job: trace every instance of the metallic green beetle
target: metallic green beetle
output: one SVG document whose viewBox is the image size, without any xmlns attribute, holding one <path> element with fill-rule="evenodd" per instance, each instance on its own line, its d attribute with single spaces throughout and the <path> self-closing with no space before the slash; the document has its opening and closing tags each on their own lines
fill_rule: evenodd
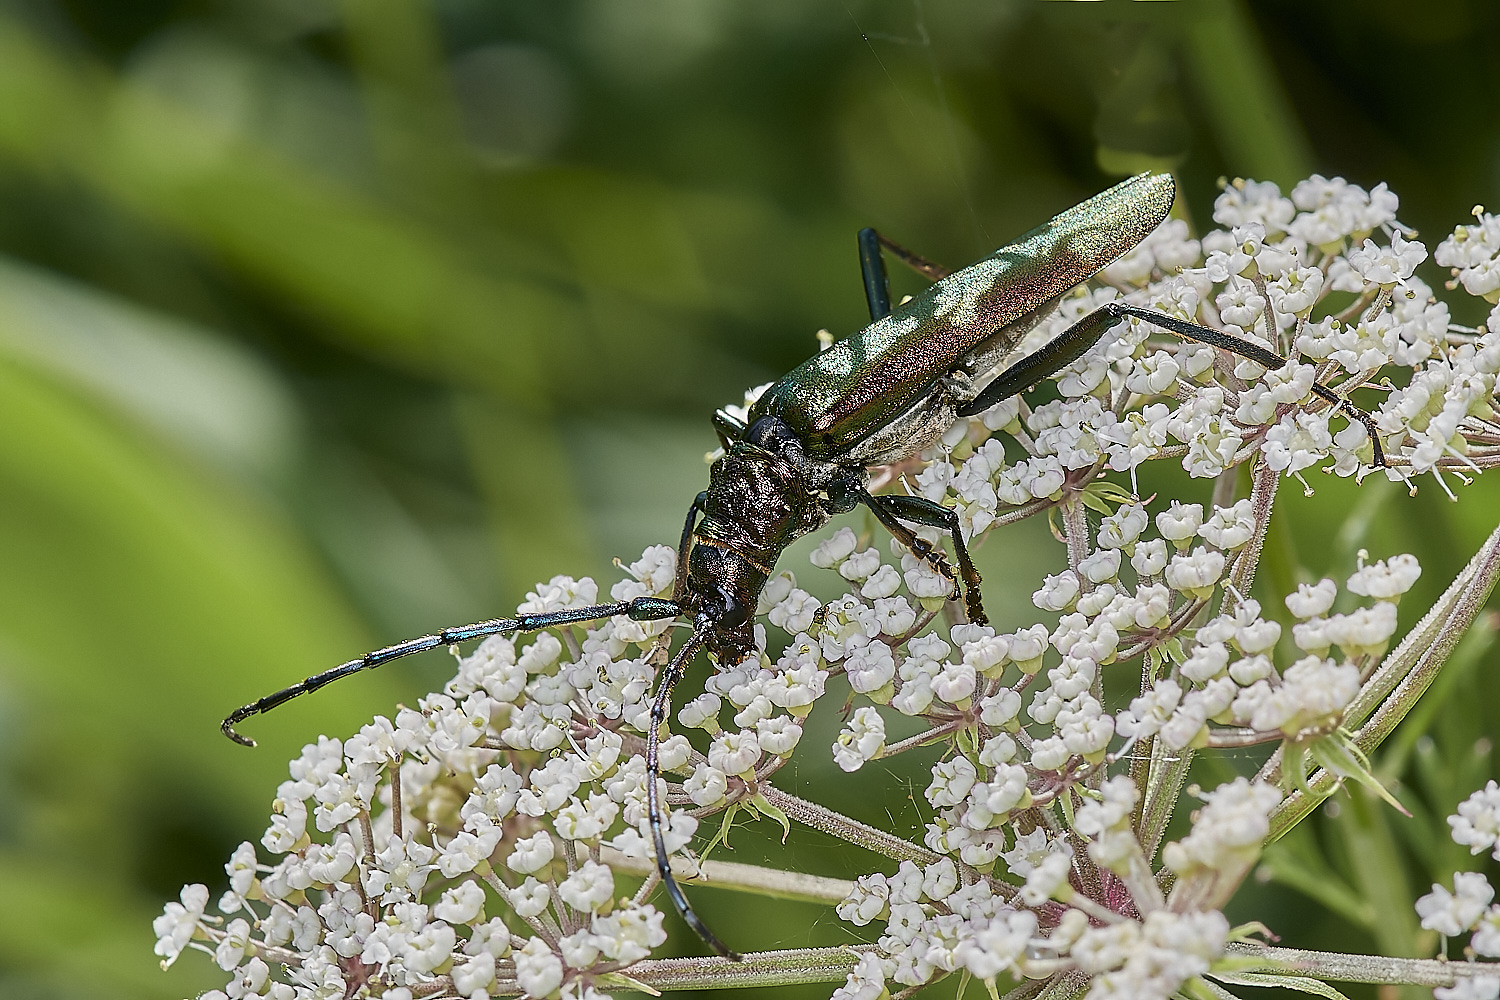
<svg viewBox="0 0 1500 1000">
<path fill-rule="evenodd" d="M 685 617 L 694 630 L 666 667 L 654 698 L 647 744 L 649 818 L 660 876 L 679 914 L 719 954 L 737 959 L 696 917 L 671 872 L 663 837 L 658 744 L 672 689 L 698 651 L 706 648 L 720 665 L 732 665 L 755 653 L 753 611 L 780 555 L 793 540 L 863 503 L 899 541 L 955 584 L 973 622 L 986 622 L 979 586 L 954 510 L 920 497 L 872 494 L 867 488 L 869 468 L 909 458 L 935 442 L 956 419 L 979 413 L 1072 364 L 1120 320 L 1133 315 L 1181 336 L 1229 350 L 1271 369 L 1287 361 L 1258 345 L 1127 303 L 1111 302 L 1082 318 L 1044 347 L 989 377 L 1063 295 L 1142 241 L 1168 216 L 1176 192 L 1170 175 L 1140 175 L 1075 206 L 979 262 L 950 275 L 864 229 L 858 239 L 872 324 L 804 363 L 762 393 L 742 423 L 721 410 L 713 419 L 726 453 L 712 465 L 709 488 L 695 497 L 682 532 L 673 597 L 653 598 L 475 623 L 377 650 L 238 709 L 222 724 L 227 736 L 248 744 L 233 725 L 342 677 L 412 653 L 494 634 L 522 633 L 620 615 L 643 621 Z M 883 246 L 938 281 L 923 293 L 891 310 L 881 250 Z M 958 566 L 957 578 L 942 551 L 918 536 L 905 522 L 940 528 L 951 537 Z M 1369 421 L 1325 387 L 1316 388 L 1347 412 Z"/>
<path fill-rule="evenodd" d="M 801 441 L 810 457 L 842 464 L 878 465 L 901 459 L 930 444 L 958 415 L 957 408 L 977 399 L 981 381 L 1056 304 L 1059 297 L 1140 243 L 1166 218 L 1175 197 L 1171 175 L 1139 175 L 1063 212 L 1010 245 L 942 280 L 860 332 L 808 360 L 765 392 L 749 415 L 750 424 L 767 415 L 781 420 Z M 1070 335 L 1064 338 L 1086 350 L 1096 337 Z"/>
</svg>

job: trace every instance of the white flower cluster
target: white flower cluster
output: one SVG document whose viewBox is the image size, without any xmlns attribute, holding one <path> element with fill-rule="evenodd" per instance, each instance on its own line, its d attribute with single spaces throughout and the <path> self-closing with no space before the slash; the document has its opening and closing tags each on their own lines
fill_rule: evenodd
<svg viewBox="0 0 1500 1000">
<path fill-rule="evenodd" d="M 651 857 L 641 732 L 653 669 L 645 660 L 662 627 L 619 619 L 599 622 L 597 629 L 538 634 L 520 648 L 509 638 L 491 637 L 463 660 L 446 688 L 390 720 L 379 717 L 347 741 L 321 738 L 292 763 L 260 845 L 280 860 L 262 864 L 252 843 L 242 844 L 226 866 L 230 886 L 208 917 L 208 889 L 189 885 L 155 922 L 164 967 L 190 947 L 206 951 L 232 979 L 215 997 L 329 998 L 349 995 L 485 997 L 504 993 L 595 998 L 598 977 L 631 967 L 664 942 L 663 914 L 645 902 L 618 898 L 607 852 Z M 661 745 L 664 770 L 691 772 L 697 799 L 731 775 L 749 774 L 764 753 L 790 752 L 797 727 L 768 708 L 757 717 L 771 750 L 756 744 L 756 729 L 724 735 L 705 760 L 679 735 Z M 669 591 L 675 575 L 675 554 L 662 547 L 649 549 L 613 591 L 617 600 Z M 559 577 L 530 594 L 522 611 L 549 611 L 595 603 L 593 581 Z M 698 821 L 678 811 L 665 832 L 670 850 L 679 850 L 691 839 Z"/>
<path fill-rule="evenodd" d="M 1438 264 L 1451 268 L 1455 283 L 1461 284 L 1469 294 L 1480 296 L 1490 303 L 1500 302 L 1500 218 L 1476 208 L 1477 226 L 1457 226 L 1452 235 L 1439 246 L 1434 258 Z"/>
<path fill-rule="evenodd" d="M 1351 392 L 1386 393 L 1370 417 L 1393 480 L 1478 470 L 1500 461 L 1500 424 L 1491 405 L 1500 358 L 1500 308 L 1483 331 L 1457 329 L 1414 271 L 1427 255 L 1395 222 L 1396 196 L 1314 176 L 1284 197 L 1275 185 L 1235 181 L 1215 204 L 1220 230 L 1196 240 L 1171 220 L 1027 335 L 1031 351 L 1107 300 L 1123 298 L 1275 349 L 1293 360 L 1277 371 L 1205 345 L 1167 341 L 1153 325 L 1132 318 L 1049 382 L 1041 401 L 1019 396 L 959 422 L 921 462 L 886 471 L 912 492 L 957 509 L 966 539 L 1048 509 L 1068 547 L 1068 568 L 1043 580 L 1032 601 L 1057 621 L 1004 632 L 983 624 L 932 625 L 953 596 L 954 579 L 892 540 L 888 553 L 844 526 L 818 544 L 811 563 L 847 584 L 844 595 L 824 605 L 783 570 L 761 592 L 756 654 L 714 672 L 702 693 L 685 692 L 674 722 L 694 734 L 665 737 L 661 750 L 668 850 L 683 853 L 703 816 L 740 808 L 765 813 L 771 778 L 798 746 L 807 716 L 826 693 L 852 710 L 831 751 L 841 770 L 935 743 L 946 747 L 925 790 L 931 820 L 894 875 L 867 874 L 837 911 L 854 926 L 885 925 L 836 997 L 878 1000 L 889 981 L 913 988 L 958 971 L 982 978 L 1085 976 L 1092 1000 L 1192 995 L 1235 937 L 1220 912 L 1257 857 L 1281 791 L 1241 779 L 1206 795 L 1189 833 L 1149 862 L 1163 829 L 1139 830 L 1141 787 L 1111 769 L 1137 752 L 1181 758 L 1202 747 L 1335 739 L 1347 709 L 1394 637 L 1398 601 L 1421 573 L 1410 555 L 1359 565 L 1336 614 L 1337 585 L 1326 579 L 1286 596 L 1290 635 L 1248 595 L 1279 482 L 1313 467 L 1354 477 L 1374 470 L 1376 452 Z M 209 917 L 207 889 L 190 885 L 157 921 L 158 951 L 168 965 L 189 947 L 208 952 L 232 978 L 221 996 L 294 998 L 530 995 L 594 1000 L 664 941 L 663 916 L 642 894 L 618 899 L 611 864 L 652 858 L 643 757 L 651 694 L 671 624 L 619 618 L 482 642 L 443 690 L 347 739 L 308 746 L 278 790 L 262 862 L 248 843 L 225 866 L 231 885 Z M 1252 496 L 1222 506 L 1142 501 L 1104 473 L 1129 473 L 1157 458 L 1232 486 L 1236 464 L 1254 462 Z M 610 591 L 614 601 L 670 594 L 678 566 L 672 549 L 652 547 Z M 1437 251 L 1482 290 L 1495 258 L 1488 216 Z M 557 577 L 528 596 L 523 614 L 589 606 L 599 597 L 594 581 Z M 1465 842 L 1489 848 L 1500 838 L 1500 803 L 1463 809 Z M 1476 892 L 1466 884 L 1430 907 L 1435 919 L 1468 930 Z M 1139 660 L 1127 709 L 1104 668 Z"/>
<path fill-rule="evenodd" d="M 984 880 L 960 888 L 958 868 L 947 858 L 924 868 L 905 861 L 894 876 L 872 875 L 860 879 L 851 895 L 837 908 L 840 917 L 859 926 L 884 918 L 887 927 L 876 952 L 851 974 L 850 982 L 835 997 L 851 996 L 888 979 L 910 986 L 922 985 L 943 974 L 962 969 L 989 980 L 1006 970 L 1017 970 L 1037 932 L 1037 914 L 1008 905 Z"/>
<path fill-rule="evenodd" d="M 1221 912 L 1181 913 L 1160 910 L 1150 913 L 1143 922 L 1124 921 L 1084 931 L 1071 950 L 1080 970 L 1094 977 L 1086 1000 L 1169 1000 L 1186 981 L 1205 974 L 1222 955 L 1231 928 Z"/>
<path fill-rule="evenodd" d="M 961 466 L 939 459 L 918 478 L 918 489 L 932 499 L 952 498 L 968 531 L 978 535 L 1010 506 L 1059 495 L 1063 485 L 1104 468 L 1132 472 L 1147 459 L 1175 457 L 1192 476 L 1211 477 L 1260 453 L 1270 467 L 1293 477 L 1316 465 L 1342 476 L 1363 476 L 1376 467 L 1368 426 L 1377 430 L 1388 478 L 1410 482 L 1415 474 L 1433 472 L 1446 491 L 1443 472 L 1480 469 L 1500 461 L 1500 432 L 1491 403 L 1500 366 L 1500 307 L 1491 313 L 1486 330 L 1459 329 L 1414 270 L 1428 255 L 1396 222 L 1397 197 L 1382 185 L 1369 192 L 1342 180 L 1314 177 L 1297 185 L 1287 199 L 1274 184 L 1236 180 L 1216 201 L 1214 219 L 1226 227 L 1193 241 L 1181 221 L 1169 220 L 1139 247 L 1100 273 L 1105 286 L 1081 290 L 1027 336 L 1022 350 L 1033 351 L 1107 300 L 1120 297 L 1273 349 L 1291 361 L 1276 371 L 1192 342 L 1159 341 L 1157 328 L 1134 317 L 1054 378 L 1061 398 L 1033 408 L 1022 398 L 1011 399 L 955 428 L 946 439 Z M 1484 214 L 1476 227 L 1460 227 L 1437 251 L 1437 262 L 1452 265 L 1467 290 L 1495 302 L 1500 284 L 1500 222 Z M 1386 393 L 1366 423 L 1326 396 L 1346 397 L 1363 386 Z M 1005 431 L 1020 449 L 1010 460 L 992 434 Z"/>
<path fill-rule="evenodd" d="M 1166 848 L 1172 857 L 1193 859 L 1169 863 L 1181 876 L 1170 897 L 1164 899 L 1129 823 L 1137 792 L 1129 777 L 1116 777 L 1078 810 L 1074 829 L 1086 839 L 1092 870 L 1076 858 L 1066 839 L 1039 828 L 1017 836 L 1014 849 L 1002 855 L 1011 873 L 1025 884 L 982 878 L 969 883 L 949 858 L 923 868 L 905 861 L 894 876 L 866 875 L 837 909 L 840 917 L 860 927 L 881 919 L 887 924 L 876 951 L 866 953 L 834 998 L 840 1000 L 879 997 L 889 981 L 913 988 L 960 969 L 991 983 L 1003 972 L 1019 980 L 1075 969 L 1091 978 L 1090 1000 L 1168 1000 L 1188 981 L 1208 973 L 1222 956 L 1232 931 L 1221 911 L 1197 905 L 1216 896 L 1227 882 L 1231 889 L 1257 855 L 1267 832 L 1266 814 L 1281 799 L 1276 790 L 1239 780 L 1212 794 L 1191 836 Z M 1109 910 L 1090 904 L 1070 884 L 1088 872 L 1097 880 L 1101 869 L 1119 875 L 1129 892 Z M 1239 874 L 1231 876 L 1210 866 L 1232 857 Z"/>
<path fill-rule="evenodd" d="M 1331 732 L 1358 690 L 1363 666 L 1383 653 L 1397 626 L 1396 603 L 1421 574 L 1415 558 L 1406 554 L 1365 567 L 1361 551 L 1359 568 L 1347 581 L 1350 592 L 1380 599 L 1371 607 L 1326 616 L 1338 594 L 1336 584 L 1327 578 L 1314 585 L 1303 584 L 1284 603 L 1300 622 L 1292 628 L 1293 643 L 1307 654 L 1279 672 L 1271 656 L 1283 633 L 1281 624 L 1260 618 L 1261 606 L 1254 599 L 1241 600 L 1233 614 L 1221 614 L 1196 630 L 1177 675 L 1160 678 L 1115 720 L 1119 734 L 1134 739 L 1157 734 L 1173 748 L 1206 745 L 1209 722 L 1266 732 L 1278 731 L 1290 740 L 1309 732 Z M 1183 509 L 1174 503 L 1173 510 L 1157 517 L 1163 534 L 1181 532 L 1183 521 L 1172 516 L 1182 509 L 1196 518 L 1197 504 Z M 1340 662 L 1327 655 L 1335 645 L 1344 656 Z"/>
<path fill-rule="evenodd" d="M 1332 580 L 1304 586 L 1285 600 L 1294 617 L 1293 642 L 1308 655 L 1279 671 L 1273 658 L 1283 627 L 1262 617 L 1257 601 L 1242 598 L 1192 631 L 1187 628 L 1219 593 L 1232 566 L 1258 533 L 1250 499 L 1205 515 L 1201 505 L 1173 502 L 1152 519 L 1141 505 L 1126 504 L 1105 518 L 1074 569 L 1048 578 L 1033 600 L 1043 610 L 1064 612 L 1054 630 L 1038 625 L 1000 636 L 990 627 L 954 625 L 947 641 L 929 633 L 898 643 L 911 621 L 903 616 L 895 638 L 881 633 L 877 616 L 851 597 L 830 605 L 820 644 L 804 633 L 793 644 L 825 656 L 830 672 L 844 671 L 853 691 L 876 703 L 856 709 L 834 748 L 835 760 L 848 771 L 890 751 L 878 704 L 927 719 L 931 732 L 964 730 L 971 750 L 935 763 L 925 797 L 934 809 L 925 845 L 960 862 L 1015 906 L 1037 907 L 1068 898 L 1070 879 L 1077 875 L 1068 841 L 1034 826 L 1039 813 L 1085 774 L 1153 736 L 1174 749 L 1210 745 L 1213 724 L 1250 728 L 1278 740 L 1330 733 L 1396 628 L 1395 603 L 1417 580 L 1421 569 L 1410 555 L 1366 565 L 1363 551 L 1348 591 L 1377 601 L 1373 607 L 1329 615 L 1338 591 Z M 1240 779 L 1210 795 L 1189 836 L 1163 851 L 1163 863 L 1180 878 L 1169 905 L 1184 913 L 1216 914 L 1255 861 L 1268 831 L 1266 816 L 1281 799 L 1279 790 Z M 916 941 L 966 941 L 982 935 L 995 914 L 939 931 L 934 910 L 912 931 L 922 899 L 893 897 L 889 882 L 878 876 L 863 880 L 839 913 L 859 925 L 884 915 L 893 928 L 880 942 L 887 978 L 909 986 L 964 966 L 961 948 L 949 962 L 922 961 Z M 1137 790 L 1128 779 L 1118 777 L 1102 785 L 1102 800 L 1077 807 L 1071 829 L 1089 839 L 1089 859 L 1136 891 L 1136 913 L 1164 905 L 1130 822 Z M 1177 663 L 1116 718 L 1103 709 L 1101 666 L 1173 642 Z M 841 532 L 814 555 L 814 561 L 836 566 L 852 561 L 858 543 Z M 1097 988 L 1144 996 L 1154 988 L 1120 974 Z M 846 990 L 874 981 L 868 963 Z M 914 867 L 900 885 L 915 885 Z M 1049 652 L 1061 660 L 1046 669 Z M 1150 944 L 1149 925 L 1138 940 Z M 1004 870 L 1024 884 L 1001 879 Z"/>
<path fill-rule="evenodd" d="M 1494 903 L 1495 890 L 1482 872 L 1457 872 L 1453 877 L 1453 890 L 1435 883 L 1430 893 L 1419 898 L 1415 905 L 1423 928 L 1434 931 L 1447 938 L 1471 934 L 1467 948 L 1475 955 L 1488 958 L 1500 958 L 1500 904 Z M 1500 858 L 1500 786 L 1493 779 L 1458 806 L 1457 812 L 1447 818 L 1453 840 L 1476 854 L 1492 850 Z M 1500 974 L 1465 977 L 1453 987 L 1438 987 L 1433 991 L 1438 1000 L 1493 1000 L 1500 995 Z M 1480 966 L 1487 970 L 1500 967 Z"/>
</svg>

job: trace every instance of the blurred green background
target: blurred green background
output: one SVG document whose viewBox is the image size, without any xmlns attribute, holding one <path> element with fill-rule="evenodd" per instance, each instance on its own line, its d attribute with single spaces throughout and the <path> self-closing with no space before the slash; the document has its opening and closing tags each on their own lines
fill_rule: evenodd
<svg viewBox="0 0 1500 1000">
<path fill-rule="evenodd" d="M 197 954 L 163 975 L 151 953 L 150 919 L 186 880 L 223 886 L 222 862 L 240 839 L 257 839 L 286 760 L 319 731 L 342 734 L 444 677 L 442 654 L 394 665 L 250 724 L 262 750 L 234 748 L 216 730 L 227 709 L 372 646 L 511 609 L 533 582 L 559 573 L 604 575 L 652 542 L 674 542 L 714 441 L 708 414 L 812 354 L 820 326 L 843 336 L 864 324 L 853 232 L 871 224 L 937 260 L 961 265 L 1128 172 L 1173 168 L 1201 230 L 1222 174 L 1291 182 L 1315 170 L 1396 189 L 1403 218 L 1433 245 L 1478 202 L 1500 203 L 1500 7 L 1489 0 L 1092 4 L 938 0 L 0 0 L 0 997 L 171 997 L 223 984 Z M 1444 839 L 1443 815 L 1490 772 L 1488 707 L 1499 692 L 1480 636 L 1381 764 L 1418 818 L 1409 822 L 1347 795 L 1274 853 L 1233 916 L 1264 919 L 1292 945 L 1422 954 L 1410 900 L 1468 859 Z M 1349 571 L 1355 549 L 1417 552 L 1427 571 L 1402 613 L 1413 620 L 1500 517 L 1500 483 L 1477 483 L 1463 502 L 1319 480 L 1316 498 L 1285 491 L 1263 583 Z M 910 801 L 921 760 L 835 780 L 825 748 L 839 723 L 821 711 L 781 784 L 918 837 L 923 816 Z M 743 949 L 849 941 L 829 912 L 699 891 L 694 897 L 721 936 Z M 997 534 L 980 556 L 1004 624 L 1026 623 L 1035 576 L 1062 558 L 1041 524 Z M 846 878 L 873 863 L 799 832 L 778 860 Z M 776 840 L 749 829 L 735 836 L 735 859 L 756 861 Z M 1203 488 L 1168 470 L 1142 486 L 1202 500 Z M 786 562 L 815 590 L 828 584 L 794 555 Z"/>
</svg>

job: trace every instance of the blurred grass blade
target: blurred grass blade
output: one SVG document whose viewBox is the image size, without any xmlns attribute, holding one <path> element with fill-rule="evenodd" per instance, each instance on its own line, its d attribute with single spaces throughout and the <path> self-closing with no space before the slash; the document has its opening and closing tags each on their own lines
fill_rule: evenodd
<svg viewBox="0 0 1500 1000">
<path fill-rule="evenodd" d="M 1237 0 L 1202 0 L 1184 12 L 1184 55 L 1212 121 L 1213 129 L 1232 172 L 1263 180 L 1275 181 L 1285 190 L 1308 175 L 1315 161 L 1306 135 L 1280 83 L 1279 74 L 1242 3 Z"/>
<path fill-rule="evenodd" d="M 1340 800 L 1342 807 L 1330 823 L 1343 848 L 1339 853 L 1360 894 L 1376 917 L 1367 928 L 1379 954 L 1396 957 L 1418 957 L 1421 953 L 1419 939 L 1423 933 L 1411 903 L 1415 895 L 1393 827 L 1409 821 L 1397 817 L 1377 802 L 1368 790 L 1350 789 L 1350 794 Z"/>
<path fill-rule="evenodd" d="M 414 0 L 342 0 L 341 9 L 353 65 L 361 80 L 379 156 L 394 181 L 405 182 L 416 196 L 452 191 L 462 182 L 454 175 L 462 154 L 458 116 L 452 98 L 442 44 L 433 15 L 432 5 Z"/>
<path fill-rule="evenodd" d="M 504 247 L 492 240 L 503 259 L 504 278 L 479 271 L 441 234 L 391 212 L 264 149 L 223 124 L 63 57 L 11 22 L 0 17 L 0 151 L 45 172 L 61 171 L 217 256 L 322 320 L 350 346 L 409 368 L 503 391 L 516 406 L 543 406 L 548 370 L 540 358 L 577 343 L 582 323 L 575 300 L 527 276 L 548 271 L 541 248 Z"/>
<path fill-rule="evenodd" d="M 240 474 L 267 480 L 285 475 L 298 430 L 294 400 L 278 379 L 262 362 L 230 340 L 15 261 L 0 257 L 0 353 L 44 370 L 113 405 L 166 438 L 188 447 L 197 457 Z"/>
<path fill-rule="evenodd" d="M 323 731 L 348 732 L 378 707 L 388 712 L 403 691 L 400 672 L 376 674 L 266 719 L 254 733 L 268 748 L 255 754 L 229 744 L 218 732 L 218 719 L 238 704 L 370 647 L 370 638 L 292 522 L 240 482 L 212 471 L 66 380 L 0 356 L 0 625 L 0 708 L 15 736 L 4 744 L 3 774 L 28 792 L 7 806 L 0 894 L 28 919 L 80 910 L 111 914 L 106 921 L 81 921 L 63 936 L 3 933 L 9 968 L 32 970 L 89 995 L 127 995 L 131 977 L 108 974 L 128 935 L 143 967 L 150 967 L 148 919 L 160 906 L 163 875 L 205 854 L 215 857 L 203 876 L 222 870 L 222 835 L 200 844 L 198 829 L 216 830 L 213 819 L 251 832 L 264 823 L 263 804 L 295 748 Z M 48 907 L 25 911 L 26 872 L 47 872 Z M 100 910 L 100 897 L 119 896 Z"/>
<path fill-rule="evenodd" d="M 529 588 L 558 574 L 582 576 L 595 551 L 581 504 L 577 500 L 573 477 L 563 442 L 550 424 L 479 394 L 465 394 L 455 405 L 468 454 L 480 488 L 490 510 L 498 562 L 501 567 L 503 601 L 517 603 Z M 639 553 L 613 553 L 631 560 Z M 607 576 L 601 580 L 601 593 L 607 590 Z"/>
<path fill-rule="evenodd" d="M 1267 847 L 1256 877 L 1269 879 L 1292 888 L 1316 901 L 1354 926 L 1369 931 L 1379 915 L 1371 903 L 1357 892 L 1326 860 L 1310 828 L 1300 827 Z"/>
</svg>

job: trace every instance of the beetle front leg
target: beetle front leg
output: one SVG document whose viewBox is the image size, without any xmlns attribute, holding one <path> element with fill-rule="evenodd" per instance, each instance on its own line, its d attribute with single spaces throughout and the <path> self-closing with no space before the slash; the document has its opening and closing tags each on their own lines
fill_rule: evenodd
<svg viewBox="0 0 1500 1000">
<path fill-rule="evenodd" d="M 903 524 L 903 520 L 941 529 L 951 534 L 962 580 L 962 589 L 969 620 L 975 624 L 983 625 L 989 622 L 983 608 L 979 585 L 982 579 L 973 564 L 964 541 L 957 511 L 921 497 L 894 495 L 874 495 L 864 491 L 860 498 L 897 540 L 908 547 L 916 556 L 929 562 L 945 576 L 952 580 L 952 572 L 942 552 L 918 536 Z"/>
<path fill-rule="evenodd" d="M 685 922 L 718 954 L 733 961 L 741 961 L 741 956 L 722 943 L 695 913 L 673 874 L 665 840 L 661 790 L 660 735 L 668 714 L 672 689 L 681 679 L 693 657 L 707 642 L 708 632 L 696 630 L 692 636 L 677 653 L 661 676 L 656 695 L 652 702 L 646 748 L 648 823 L 653 842 L 658 875 L 674 907 Z"/>
<path fill-rule="evenodd" d="M 703 491 L 696 496 L 688 511 L 681 537 L 677 555 L 678 560 L 672 598 L 673 602 L 679 602 L 687 596 L 688 561 L 689 551 L 693 533 L 699 513 L 703 510 L 708 491 Z"/>
<path fill-rule="evenodd" d="M 721 409 L 714 413 L 712 420 L 717 435 L 721 443 L 721 447 L 727 452 L 733 444 L 742 438 L 747 428 L 743 422 Z"/>
</svg>

